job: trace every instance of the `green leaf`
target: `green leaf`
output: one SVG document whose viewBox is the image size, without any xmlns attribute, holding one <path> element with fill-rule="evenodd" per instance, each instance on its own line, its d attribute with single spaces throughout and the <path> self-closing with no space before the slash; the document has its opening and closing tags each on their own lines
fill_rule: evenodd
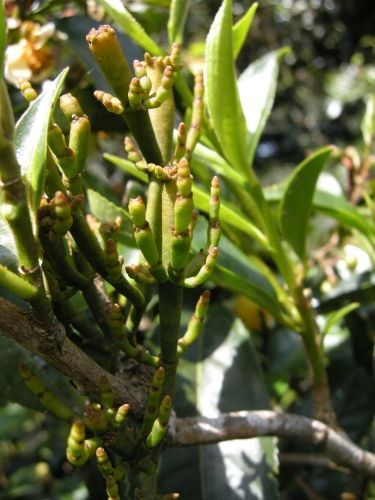
<svg viewBox="0 0 375 500">
<path fill-rule="evenodd" d="M 358 302 L 354 302 L 343 307 L 329 314 L 326 319 L 326 322 L 322 330 L 322 335 L 326 335 L 332 327 L 333 326 L 338 323 L 348 314 L 362 305 Z"/>
<path fill-rule="evenodd" d="M 133 162 L 108 153 L 104 153 L 103 158 L 118 167 L 127 174 L 132 176 L 140 181 L 144 183 L 148 183 L 148 178 L 147 174 L 137 169 Z"/>
<path fill-rule="evenodd" d="M 189 8 L 190 0 L 172 0 L 171 2 L 169 18 L 168 23 L 168 39 L 170 44 L 175 42 L 182 45 L 183 39 L 183 32 L 186 20 L 187 14 Z"/>
<path fill-rule="evenodd" d="M 232 31 L 233 43 L 233 59 L 236 59 L 244 43 L 247 36 L 253 20 L 254 16 L 259 4 L 255 1 L 249 8 L 246 12 L 241 18 L 233 27 Z"/>
<path fill-rule="evenodd" d="M 314 194 L 313 203 L 313 207 L 320 212 L 334 218 L 346 226 L 351 228 L 355 228 L 366 236 L 375 235 L 375 230 L 374 225 L 370 224 L 368 219 L 367 221 L 356 207 L 352 206 L 344 199 L 324 191 L 316 191 Z"/>
<path fill-rule="evenodd" d="M 124 6 L 121 0 L 97 0 L 103 6 L 107 13 L 124 31 L 128 35 L 139 45 L 144 49 L 154 55 L 163 55 L 164 51 L 150 38 L 143 28 Z"/>
<path fill-rule="evenodd" d="M 255 153 L 259 140 L 271 111 L 275 97 L 279 67 L 280 56 L 285 53 L 285 49 L 281 49 L 270 53 L 258 59 L 253 63 L 249 65 L 245 71 L 240 76 L 238 80 L 239 95 L 246 122 L 249 137 L 247 155 L 250 165 L 253 163 Z"/>
<path fill-rule="evenodd" d="M 247 173 L 247 136 L 245 119 L 241 108 L 233 59 L 232 37 L 230 36 L 232 28 L 232 0 L 224 0 L 216 16 L 208 34 L 206 46 L 206 97 L 208 109 L 216 134 L 226 157 L 233 167 Z"/>
<path fill-rule="evenodd" d="M 257 279 L 252 280 L 244 278 L 244 277 L 217 264 L 210 279 L 220 286 L 234 293 L 243 295 L 245 296 L 257 304 L 263 309 L 269 311 L 276 320 L 280 320 L 280 306 L 273 292 L 271 292 L 264 285 L 257 284 L 264 278 L 254 270 L 254 275 L 258 274 Z"/>
<path fill-rule="evenodd" d="M 90 209 L 90 213 L 98 220 L 103 223 L 113 223 L 119 216 L 121 220 L 121 225 L 118 233 L 115 235 L 117 240 L 130 246 L 136 247 L 133 234 L 132 223 L 126 210 L 121 207 L 116 205 L 97 192 L 89 188 L 86 193 Z"/>
<path fill-rule="evenodd" d="M 375 227 L 367 220 L 363 216 L 356 207 L 349 204 L 345 199 L 324 191 L 315 190 L 313 201 L 313 209 L 319 212 L 335 219 L 347 227 L 356 229 L 367 237 L 375 234 Z M 277 202 L 281 200 L 285 191 L 285 186 L 277 185 L 265 190 L 265 195 L 268 202 Z"/>
<path fill-rule="evenodd" d="M 4 54 L 5 54 L 6 42 L 7 35 L 6 34 L 6 23 L 5 10 L 4 1 L 0 0 L 0 78 L 4 77 L 3 76 Z"/>
<path fill-rule="evenodd" d="M 198 414 L 215 417 L 224 412 L 269 408 L 269 400 L 258 358 L 249 334 L 241 322 L 220 304 L 215 303 L 210 306 L 203 331 L 197 342 L 190 348 L 179 364 L 175 407 L 179 418 Z M 264 498 L 271 500 L 278 498 L 275 474 L 277 470 L 277 455 L 276 440 L 271 438 L 254 438 L 256 439 L 230 441 L 208 446 L 193 446 L 186 449 L 169 449 L 164 453 L 160 480 L 161 491 L 178 491 L 182 498 L 228 500 Z M 185 322 L 189 319 L 190 313 L 185 312 L 183 318 Z"/>
<path fill-rule="evenodd" d="M 307 158 L 294 170 L 289 179 L 280 207 L 280 224 L 282 232 L 284 236 L 301 260 L 305 259 L 305 251 L 308 223 L 312 206 L 313 197 L 317 180 L 324 166 L 332 151 L 332 147 L 326 147 L 319 150 Z"/>
<path fill-rule="evenodd" d="M 44 187 L 45 165 L 47 146 L 47 136 L 50 120 L 52 116 L 54 108 L 61 92 L 69 68 L 65 68 L 58 76 L 38 97 L 35 101 L 30 104 L 28 108 L 17 123 L 15 131 L 15 146 L 17 159 L 21 167 L 22 174 L 28 182 L 31 209 L 35 212 L 39 208 L 39 204 Z"/>
</svg>

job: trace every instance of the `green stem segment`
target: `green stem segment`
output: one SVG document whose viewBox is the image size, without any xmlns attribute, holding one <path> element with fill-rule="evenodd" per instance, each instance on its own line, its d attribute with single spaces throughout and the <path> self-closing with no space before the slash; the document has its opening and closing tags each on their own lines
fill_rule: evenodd
<svg viewBox="0 0 375 500">
<path fill-rule="evenodd" d="M 177 347 L 178 343 L 181 314 L 183 294 L 183 287 L 168 282 L 159 285 L 159 309 L 160 325 L 161 347 L 161 354 L 160 359 L 165 370 L 165 374 L 163 386 L 162 395 L 173 395 L 175 386 L 175 378 L 178 359 Z"/>
</svg>

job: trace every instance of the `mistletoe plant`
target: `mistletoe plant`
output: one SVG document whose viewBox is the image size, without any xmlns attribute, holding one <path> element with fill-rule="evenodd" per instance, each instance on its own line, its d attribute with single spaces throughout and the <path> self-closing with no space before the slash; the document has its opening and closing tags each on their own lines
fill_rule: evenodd
<svg viewBox="0 0 375 500">
<path fill-rule="evenodd" d="M 28 81 L 22 81 L 19 88 L 30 105 L 15 126 L 7 88 L 1 78 L 0 97 L 0 174 L 2 198 L 1 215 L 8 225 L 16 249 L 17 265 L 0 265 L 0 284 L 30 308 L 26 315 L 8 300 L 0 299 L 0 331 L 48 362 L 73 381 L 77 389 L 88 398 L 84 407 L 63 402 L 26 363 L 20 366 L 20 373 L 27 386 L 51 413 L 71 424 L 65 457 L 73 465 L 80 468 L 93 458 L 105 480 L 108 498 L 177 498 L 177 494 L 158 494 L 157 483 L 159 462 L 164 445 L 202 443 L 263 435 L 296 436 L 321 445 L 334 461 L 374 475 L 375 459 L 336 432 L 337 424 L 330 398 L 323 347 L 310 291 L 306 286 L 308 263 L 306 248 L 307 227 L 319 175 L 332 152 L 331 147 L 321 149 L 302 162 L 285 184 L 271 193 L 263 190 L 253 168 L 253 157 L 273 101 L 278 66 L 286 49 L 268 55 L 248 68 L 237 83 L 234 63 L 250 27 L 257 5 L 253 5 L 239 22 L 232 27 L 232 2 L 224 0 L 207 38 L 205 78 L 197 71 L 192 91 L 183 74 L 179 51 L 189 2 L 172 0 L 168 27 L 170 50 L 168 55 L 145 32 L 119 0 L 100 0 L 108 15 L 131 35 L 146 51 L 143 60 L 135 60 L 131 69 L 113 28 L 105 24 L 87 34 L 88 48 L 113 92 L 97 89 L 94 96 L 109 112 L 123 117 L 130 132 L 123 143 L 127 159 L 106 154 L 106 158 L 146 184 L 146 195 L 130 199 L 127 211 L 120 207 L 110 208 L 118 216 L 102 221 L 92 218 L 86 200 L 91 197 L 84 180 L 91 132 L 90 122 L 76 97 L 67 93 L 60 97 L 67 73 L 65 69 L 39 96 Z M 208 280 L 231 291 L 245 295 L 302 338 L 313 375 L 313 396 L 317 421 L 265 411 L 223 415 L 219 418 L 176 419 L 173 413 L 177 370 L 181 357 L 200 335 L 210 299 L 210 292 L 202 291 L 184 335 L 180 335 L 184 288 L 196 288 Z M 338 206 L 323 200 L 319 203 L 336 219 L 362 232 L 373 249 L 375 230 L 372 221 L 362 221 L 355 209 L 342 203 Z M 138 333 L 140 323 L 156 296 L 157 300 L 160 336 L 158 343 L 147 350 Z M 133 235 L 127 237 L 140 250 L 138 263 L 126 264 L 118 238 L 119 232 L 131 219 Z M 224 242 L 246 267 L 243 277 L 220 258 L 218 247 L 223 223 Z M 193 237 L 198 218 L 198 209 L 208 216 L 206 247 L 197 250 Z M 4 6 L 1 2 L 0 63 L 2 68 L 5 39 Z M 58 104 L 69 125 L 65 134 L 55 109 Z M 352 304 L 337 312 L 336 322 L 356 306 Z M 219 176 L 225 184 L 227 200 L 221 200 Z M 254 107 L 248 114 L 245 105 L 250 94 Z M 176 115 L 186 117 L 175 129 Z"/>
</svg>

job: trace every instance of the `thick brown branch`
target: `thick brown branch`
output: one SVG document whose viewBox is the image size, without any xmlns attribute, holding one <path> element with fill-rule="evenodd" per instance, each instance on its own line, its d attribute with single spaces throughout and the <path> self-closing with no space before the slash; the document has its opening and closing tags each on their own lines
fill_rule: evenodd
<svg viewBox="0 0 375 500">
<path fill-rule="evenodd" d="M 103 369 L 72 342 L 66 337 L 61 347 L 55 346 L 48 345 L 48 333 L 37 327 L 30 313 L 22 311 L 13 304 L 0 297 L 0 333 L 13 340 L 32 353 L 36 354 L 76 383 L 79 388 L 89 395 L 96 394 L 100 378 L 105 374 L 119 403 L 128 403 L 134 416 L 140 416 L 145 403 L 142 388 L 139 390 L 121 377 L 112 375 Z"/>
<path fill-rule="evenodd" d="M 216 418 L 198 417 L 193 418 L 175 419 L 175 431 L 172 436 L 171 444 L 175 446 L 182 445 L 205 444 L 217 443 L 225 440 L 242 439 L 263 436 L 275 436 L 285 438 L 299 439 L 319 447 L 320 451 L 330 458 L 335 463 L 368 475 L 375 477 L 375 454 L 363 450 L 350 441 L 347 437 L 333 430 L 323 423 L 319 421 L 296 415 L 279 413 L 272 411 L 243 411 L 239 412 L 223 414 Z"/>
</svg>

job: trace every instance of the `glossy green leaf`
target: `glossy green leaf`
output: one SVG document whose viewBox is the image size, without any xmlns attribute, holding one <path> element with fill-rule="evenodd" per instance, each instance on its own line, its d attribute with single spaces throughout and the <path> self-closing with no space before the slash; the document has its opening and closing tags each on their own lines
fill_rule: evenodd
<svg viewBox="0 0 375 500">
<path fill-rule="evenodd" d="M 276 91 L 280 57 L 285 51 L 284 49 L 269 53 L 250 64 L 244 72 L 240 76 L 238 80 L 239 95 L 246 122 L 249 137 L 247 155 L 249 163 L 252 164 L 257 146 L 272 108 Z"/>
<path fill-rule="evenodd" d="M 170 11 L 168 23 L 168 39 L 170 44 L 175 42 L 182 45 L 183 39 L 183 32 L 186 20 L 190 2 L 190 0 L 171 0 Z"/>
<path fill-rule="evenodd" d="M 144 49 L 154 55 L 163 55 L 164 51 L 153 41 L 138 22 L 125 7 L 121 0 L 97 0 L 103 6 L 107 13 L 119 27 L 123 29 L 125 33 L 131 37 L 134 41 Z"/>
<path fill-rule="evenodd" d="M 135 243 L 133 235 L 133 226 L 127 211 L 121 207 L 116 205 L 100 194 L 92 189 L 88 189 L 86 193 L 90 209 L 90 213 L 99 221 L 102 223 L 113 223 L 117 217 L 121 219 L 121 224 L 119 230 L 115 234 L 116 239 L 121 242 L 134 247 Z"/>
<path fill-rule="evenodd" d="M 245 41 L 248 34 L 255 14 L 259 4 L 255 1 L 249 8 L 246 12 L 241 18 L 233 27 L 232 31 L 233 43 L 233 58 L 236 59 Z"/>
<path fill-rule="evenodd" d="M 375 235 L 375 226 L 368 220 L 366 220 L 356 207 L 349 204 L 345 199 L 324 191 L 315 190 L 313 201 L 313 209 L 319 212 L 335 219 L 348 228 L 354 228 L 366 236 Z M 279 202 L 282 198 L 285 188 L 285 187 L 277 185 L 265 190 L 266 199 L 270 202 Z"/>
<path fill-rule="evenodd" d="M 35 212 L 39 206 L 39 204 L 44 187 L 45 165 L 47 146 L 47 136 L 50 120 L 52 116 L 54 108 L 62 90 L 65 78 L 69 68 L 65 68 L 57 77 L 38 97 L 35 101 L 32 102 L 16 124 L 15 135 L 15 146 L 18 163 L 20 164 L 22 173 L 28 182 L 29 194 L 31 209 Z"/>
<path fill-rule="evenodd" d="M 269 407 L 269 401 L 257 355 L 248 332 L 240 321 L 234 319 L 233 315 L 220 304 L 215 303 L 210 306 L 203 331 L 197 342 L 189 349 L 179 365 L 175 406 L 177 414 L 182 417 L 198 414 L 215 417 L 222 412 L 262 409 Z M 273 438 L 258 438 L 249 440 L 239 440 L 224 442 L 215 445 L 168 450 L 164 453 L 160 481 L 161 491 L 178 491 L 182 498 L 203 498 L 219 500 L 228 500 L 264 498 L 270 500 L 278 498 L 275 474 L 277 470 L 277 449 Z M 186 323 L 192 311 L 185 313 L 183 318 Z"/>
<path fill-rule="evenodd" d="M 280 319 L 280 306 L 274 294 L 258 283 L 261 277 L 258 273 L 258 280 L 251 280 L 244 277 L 219 265 L 216 266 L 210 279 L 220 286 L 234 293 L 243 295 L 259 305 L 259 307 L 270 312 L 275 319 Z M 254 275 L 256 272 L 254 269 Z"/>
<path fill-rule="evenodd" d="M 321 172 L 332 151 L 332 147 L 326 147 L 319 150 L 304 160 L 292 173 L 287 184 L 281 203 L 280 210 L 280 224 L 282 232 L 284 236 L 299 257 L 304 261 L 305 255 L 306 239 L 309 219 L 311 210 L 316 183 Z"/>
<path fill-rule="evenodd" d="M 327 334 L 332 327 L 333 326 L 341 321 L 348 314 L 362 305 L 358 302 L 354 302 L 354 303 L 349 304 L 329 314 L 326 319 L 326 322 L 322 330 L 323 335 Z"/>
<path fill-rule="evenodd" d="M 3 72 L 4 57 L 6 45 L 6 23 L 5 10 L 4 1 L 0 0 L 0 78 L 2 78 Z"/>
<path fill-rule="evenodd" d="M 206 97 L 208 110 L 218 139 L 225 155 L 230 164 L 237 170 L 247 172 L 247 136 L 245 119 L 241 107 L 237 85 L 236 74 L 232 55 L 233 51 L 231 34 L 232 26 L 232 0 L 224 0 L 216 16 L 208 34 L 206 46 Z"/>
</svg>

